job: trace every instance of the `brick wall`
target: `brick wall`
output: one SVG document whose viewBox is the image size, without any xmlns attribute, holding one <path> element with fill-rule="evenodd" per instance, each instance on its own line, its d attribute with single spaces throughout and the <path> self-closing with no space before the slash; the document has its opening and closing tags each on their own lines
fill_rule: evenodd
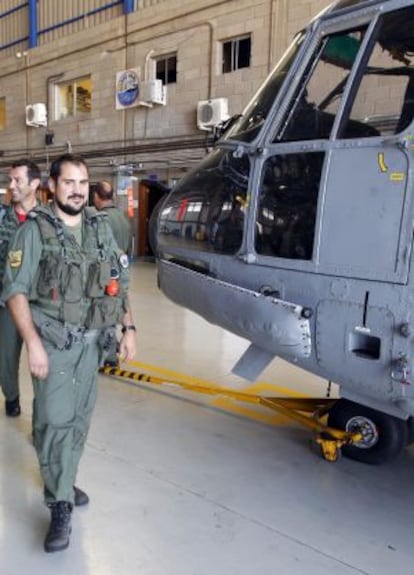
<svg viewBox="0 0 414 575">
<path fill-rule="evenodd" d="M 228 97 L 230 114 L 241 112 L 290 42 L 295 32 L 306 24 L 311 17 L 329 4 L 329 0 L 146 0 L 139 3 L 139 9 L 127 17 L 119 16 L 47 42 L 17 58 L 14 54 L 3 58 L 0 67 L 0 97 L 6 98 L 6 128 L 0 132 L 0 146 L 5 158 L 28 152 L 41 159 L 61 153 L 70 142 L 73 150 L 81 152 L 119 148 L 115 161 L 126 161 L 120 150 L 126 144 L 202 136 L 196 125 L 196 107 L 199 100 L 220 97 Z M 177 52 L 177 83 L 168 86 L 168 106 L 141 107 L 122 110 L 115 110 L 115 76 L 117 71 L 140 66 L 143 75 L 147 58 Z M 92 79 L 92 110 L 89 116 L 54 121 L 55 83 L 89 75 Z M 222 75 L 221 41 L 251 33 L 252 50 L 250 67 Z M 24 113 L 27 103 L 47 102 L 49 111 L 49 130 L 54 131 L 54 144 L 46 149 L 44 144 L 46 128 L 25 127 Z"/>
</svg>

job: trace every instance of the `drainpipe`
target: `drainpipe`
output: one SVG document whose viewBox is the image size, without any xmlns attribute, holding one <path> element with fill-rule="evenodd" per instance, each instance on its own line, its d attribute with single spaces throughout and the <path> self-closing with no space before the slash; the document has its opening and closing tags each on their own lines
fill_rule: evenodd
<svg viewBox="0 0 414 575">
<path fill-rule="evenodd" d="M 29 0 L 28 4 L 29 8 L 29 48 L 33 48 L 37 47 L 38 43 L 38 37 L 37 14 L 37 0 Z"/>
<path fill-rule="evenodd" d="M 47 121 L 45 137 L 46 161 L 46 171 L 49 172 L 49 146 L 53 144 L 54 132 L 49 130 L 49 123 L 51 118 L 50 101 L 50 97 L 51 83 L 56 81 L 64 77 L 64 73 L 60 73 L 46 77 L 46 101 L 47 117 Z"/>
</svg>

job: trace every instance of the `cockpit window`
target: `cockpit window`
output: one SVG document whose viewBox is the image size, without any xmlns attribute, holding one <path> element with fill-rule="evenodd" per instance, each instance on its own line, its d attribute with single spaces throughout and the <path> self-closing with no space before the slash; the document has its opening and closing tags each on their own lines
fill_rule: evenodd
<svg viewBox="0 0 414 575">
<path fill-rule="evenodd" d="M 244 223 L 247 206 L 247 193 L 250 168 L 250 162 L 246 155 L 239 158 L 231 151 L 217 149 L 206 158 L 199 168 L 189 174 L 178 184 L 164 205 L 160 214 L 158 235 L 159 245 L 164 251 L 173 253 L 182 248 L 199 251 L 226 254 L 236 254 L 242 245 Z"/>
<path fill-rule="evenodd" d="M 292 107 L 288 112 L 280 130 L 274 141 L 294 141 L 316 139 L 326 139 L 330 137 L 333 124 L 341 103 L 344 90 L 352 67 L 357 57 L 366 28 L 340 33 L 323 38 L 317 51 L 316 57 L 312 59 L 294 98 Z"/>
<path fill-rule="evenodd" d="M 324 152 L 313 152 L 276 155 L 269 158 L 264 165 L 260 187 L 259 201 L 256 224 L 256 233 L 255 248 L 257 253 L 266 256 L 281 258 L 308 260 L 312 259 L 315 231 L 317 206 L 324 155 Z"/>
<path fill-rule="evenodd" d="M 377 38 L 367 65 L 364 70 L 360 84 L 348 118 L 340 131 L 339 137 L 348 138 L 370 136 L 366 134 L 355 133 L 354 126 L 361 123 L 375 131 L 381 135 L 396 134 L 405 130 L 412 122 L 414 115 L 414 6 L 386 14 L 381 18 L 377 33 Z"/>
<path fill-rule="evenodd" d="M 255 96 L 239 119 L 227 133 L 224 139 L 233 139 L 248 142 L 253 141 L 257 136 L 277 96 L 285 78 L 295 58 L 304 38 L 303 34 L 299 34 L 295 39 L 287 51 L 282 59 L 259 91 Z"/>
</svg>

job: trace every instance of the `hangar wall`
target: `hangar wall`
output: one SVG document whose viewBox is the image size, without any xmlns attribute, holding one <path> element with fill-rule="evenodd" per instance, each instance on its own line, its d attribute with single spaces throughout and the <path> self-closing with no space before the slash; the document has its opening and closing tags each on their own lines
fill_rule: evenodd
<svg viewBox="0 0 414 575">
<path fill-rule="evenodd" d="M 196 115 L 198 101 L 227 98 L 229 115 L 241 112 L 290 42 L 295 32 L 304 26 L 311 17 L 330 3 L 326 0 L 143 0 L 110 2 L 106 0 L 76 0 L 72 2 L 3 0 L 0 12 L 0 56 L 0 166 L 6 167 L 13 158 L 27 154 L 33 156 L 46 170 L 51 159 L 68 149 L 86 156 L 97 173 L 112 173 L 121 165 L 127 164 L 142 176 L 153 176 L 167 183 L 179 177 L 205 154 L 209 133 L 197 129 Z M 130 69 L 138 70 L 141 80 L 150 79 L 155 61 L 176 54 L 176 81 L 167 84 L 167 105 L 115 108 L 117 74 Z M 245 36 L 250 38 L 250 65 L 223 74 L 223 46 Z M 84 90 L 82 82 L 87 82 L 88 101 L 77 114 L 65 116 L 59 106 L 63 89 L 66 98 L 70 89 Z M 38 127 L 26 126 L 26 105 L 43 102 L 48 112 L 47 126 Z M 28 10 L 37 4 L 35 46 L 30 48 L 30 32 L 33 45 L 33 24 Z"/>
</svg>

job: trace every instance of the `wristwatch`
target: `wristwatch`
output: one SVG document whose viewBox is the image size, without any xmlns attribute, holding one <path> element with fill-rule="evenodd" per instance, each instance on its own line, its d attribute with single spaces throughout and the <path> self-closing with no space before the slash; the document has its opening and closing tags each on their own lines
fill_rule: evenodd
<svg viewBox="0 0 414 575">
<path fill-rule="evenodd" d="M 135 331 L 136 333 L 136 326 L 132 324 L 128 325 L 126 325 L 122 327 L 121 331 L 123 334 L 128 331 Z"/>
</svg>

